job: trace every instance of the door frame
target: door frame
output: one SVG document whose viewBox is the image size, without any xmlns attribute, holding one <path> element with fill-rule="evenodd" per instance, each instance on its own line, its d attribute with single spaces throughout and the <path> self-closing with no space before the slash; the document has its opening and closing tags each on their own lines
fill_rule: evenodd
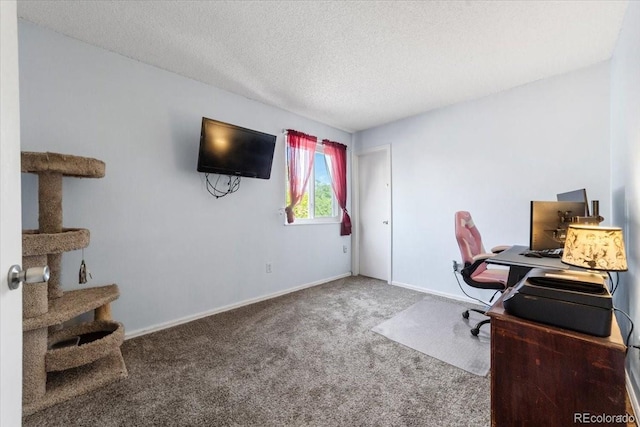
<svg viewBox="0 0 640 427">
<path fill-rule="evenodd" d="M 388 174 L 389 190 L 388 194 L 389 200 L 389 208 L 387 214 L 389 221 L 388 233 L 389 247 L 387 248 L 388 258 L 388 264 L 387 268 L 388 272 L 387 283 L 391 285 L 393 276 L 392 271 L 393 261 L 393 219 L 392 215 L 393 211 L 392 200 L 392 175 L 391 148 L 391 144 L 386 144 L 359 151 L 353 158 L 353 187 L 355 212 L 354 213 L 355 221 L 353 246 L 352 257 L 352 270 L 354 275 L 360 274 L 360 183 L 359 166 L 360 158 L 369 154 L 381 151 L 385 152 L 388 166 Z"/>
<path fill-rule="evenodd" d="M 22 263 L 21 209 L 20 111 L 19 90 L 17 4 L 15 0 L 0 1 L 0 165 L 2 172 L 0 176 L 0 192 L 2 196 L 0 203 L 0 233 L 2 237 L 0 244 L 0 426 L 20 426 L 22 419 L 22 286 L 14 290 L 9 289 L 7 275 L 10 265 Z"/>
</svg>

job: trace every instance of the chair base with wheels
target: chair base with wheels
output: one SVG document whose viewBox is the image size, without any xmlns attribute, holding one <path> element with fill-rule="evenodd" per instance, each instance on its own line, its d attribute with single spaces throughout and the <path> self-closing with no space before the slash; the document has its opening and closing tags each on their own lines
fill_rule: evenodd
<svg viewBox="0 0 640 427">
<path fill-rule="evenodd" d="M 490 319 L 486 319 L 477 323 L 470 331 L 473 336 L 478 336 L 481 326 L 485 324 L 490 323 Z M 473 311 L 481 314 L 486 315 L 486 311 L 478 309 L 472 308 L 466 310 L 462 313 L 462 317 L 465 319 L 469 319 L 469 311 Z"/>
</svg>

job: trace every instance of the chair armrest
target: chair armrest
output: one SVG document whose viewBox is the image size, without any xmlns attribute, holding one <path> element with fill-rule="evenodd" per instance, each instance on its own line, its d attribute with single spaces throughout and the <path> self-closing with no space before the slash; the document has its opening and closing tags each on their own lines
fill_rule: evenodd
<svg viewBox="0 0 640 427">
<path fill-rule="evenodd" d="M 477 255 L 472 258 L 474 262 L 474 264 L 478 263 L 478 261 L 481 261 L 491 258 L 498 254 L 496 253 L 483 253 Z"/>
<path fill-rule="evenodd" d="M 494 254 L 502 252 L 512 247 L 509 245 L 500 245 L 491 249 L 491 250 Z"/>
<path fill-rule="evenodd" d="M 496 255 L 492 253 L 484 253 L 476 255 L 472 259 L 474 263 L 466 263 L 464 268 L 459 272 L 465 277 L 470 277 L 473 272 L 488 259 Z"/>
</svg>

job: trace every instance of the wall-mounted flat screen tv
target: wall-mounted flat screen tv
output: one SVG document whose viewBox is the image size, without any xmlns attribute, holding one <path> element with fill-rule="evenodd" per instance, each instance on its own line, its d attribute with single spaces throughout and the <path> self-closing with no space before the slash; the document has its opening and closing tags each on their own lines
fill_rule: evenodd
<svg viewBox="0 0 640 427">
<path fill-rule="evenodd" d="M 197 171 L 200 172 L 265 179 L 269 179 L 271 171 L 276 141 L 276 136 L 256 131 L 203 117 L 202 122 Z"/>
</svg>

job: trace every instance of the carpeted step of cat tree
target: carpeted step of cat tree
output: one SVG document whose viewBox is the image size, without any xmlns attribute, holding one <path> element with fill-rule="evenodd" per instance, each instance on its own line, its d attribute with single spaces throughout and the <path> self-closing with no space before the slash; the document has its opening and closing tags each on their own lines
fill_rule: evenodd
<svg viewBox="0 0 640 427">
<path fill-rule="evenodd" d="M 91 363 L 119 349 L 124 339 L 124 326 L 119 322 L 104 320 L 98 320 L 69 327 L 48 336 L 48 349 L 45 359 L 47 372 L 60 371 Z"/>
<path fill-rule="evenodd" d="M 105 163 L 99 160 L 92 158 L 57 153 L 45 152 L 23 152 L 21 154 L 22 172 L 27 173 L 40 173 L 44 172 L 55 173 L 60 173 L 64 176 L 91 178 L 102 178 L 105 174 Z"/>
<path fill-rule="evenodd" d="M 119 290 L 117 284 L 112 284 L 105 286 L 87 288 L 64 292 L 62 297 L 50 301 L 48 312 L 40 316 L 23 319 L 23 331 L 29 331 L 35 329 L 56 325 L 110 303 L 116 300 L 119 296 Z"/>
<path fill-rule="evenodd" d="M 90 239 L 90 233 L 88 229 L 72 228 L 63 228 L 61 233 L 42 233 L 37 230 L 23 230 L 22 243 L 23 256 L 54 254 L 63 253 L 85 248 L 89 245 Z"/>
</svg>

